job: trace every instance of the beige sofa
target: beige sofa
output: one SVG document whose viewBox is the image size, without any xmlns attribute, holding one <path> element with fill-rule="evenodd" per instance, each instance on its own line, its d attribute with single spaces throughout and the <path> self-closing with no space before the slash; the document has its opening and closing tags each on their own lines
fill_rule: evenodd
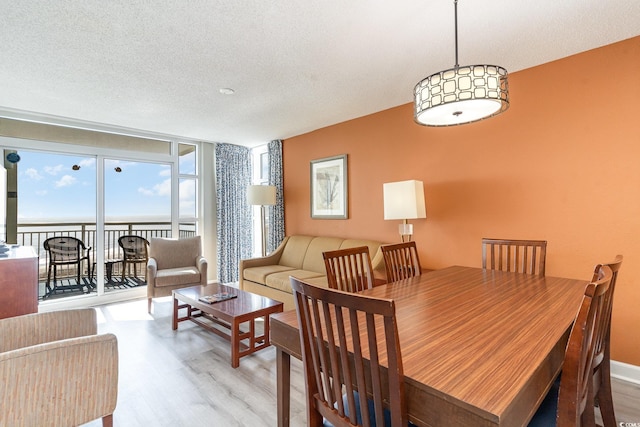
<svg viewBox="0 0 640 427">
<path fill-rule="evenodd" d="M 284 303 L 286 310 L 295 309 L 289 278 L 293 276 L 313 284 L 324 286 L 328 286 L 322 252 L 361 246 L 368 246 L 373 265 L 375 283 L 385 283 L 385 271 L 383 257 L 379 247 L 384 243 L 369 240 L 347 239 L 332 237 L 325 237 L 294 235 L 285 238 L 278 248 L 272 253 L 265 257 L 241 260 L 239 268 L 239 283 L 240 289 L 265 296 Z"/>
</svg>

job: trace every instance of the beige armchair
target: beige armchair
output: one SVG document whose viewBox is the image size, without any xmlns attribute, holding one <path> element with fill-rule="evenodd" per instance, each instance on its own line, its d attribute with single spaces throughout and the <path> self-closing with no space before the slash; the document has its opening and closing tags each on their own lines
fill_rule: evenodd
<svg viewBox="0 0 640 427">
<path fill-rule="evenodd" d="M 0 426 L 69 426 L 83 424 L 102 417 L 102 426 L 109 427 L 113 425 L 113 414 L 117 401 L 118 377 L 118 353 L 116 336 L 112 334 L 97 335 L 96 311 L 92 309 L 79 309 L 24 315 L 0 320 L 0 409 Z"/>
<path fill-rule="evenodd" d="M 149 259 L 147 265 L 147 282 L 148 312 L 151 312 L 152 299 L 156 297 L 171 296 L 174 289 L 207 284 L 207 261 L 202 255 L 200 236 L 182 239 L 152 238 L 149 243 Z"/>
</svg>

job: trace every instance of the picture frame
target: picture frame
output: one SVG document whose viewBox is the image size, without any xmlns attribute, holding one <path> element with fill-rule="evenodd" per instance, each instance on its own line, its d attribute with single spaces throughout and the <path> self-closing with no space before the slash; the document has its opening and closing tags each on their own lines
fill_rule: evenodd
<svg viewBox="0 0 640 427">
<path fill-rule="evenodd" d="M 311 218 L 318 219 L 344 219 L 348 218 L 348 195 L 347 154 L 335 156 L 310 161 L 310 196 Z"/>
</svg>

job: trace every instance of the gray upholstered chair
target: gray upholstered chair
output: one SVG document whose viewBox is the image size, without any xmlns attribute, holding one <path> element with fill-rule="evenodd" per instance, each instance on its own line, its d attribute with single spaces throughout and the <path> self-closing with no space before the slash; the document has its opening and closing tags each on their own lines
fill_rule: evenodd
<svg viewBox="0 0 640 427">
<path fill-rule="evenodd" d="M 118 355 L 117 340 L 114 334 L 97 334 L 97 317 L 94 309 L 78 309 L 24 315 L 0 320 L 0 422 L 1 426 L 38 426 L 51 425 L 62 426 L 81 425 L 102 417 L 102 426 L 109 427 L 113 425 L 113 413 L 116 407 L 118 386 Z"/>
<path fill-rule="evenodd" d="M 202 255 L 201 236 L 180 239 L 158 238 L 151 238 L 149 244 L 149 258 L 147 266 L 147 283 L 148 311 L 151 312 L 152 299 L 156 297 L 168 296 L 172 295 L 172 290 L 199 285 L 203 286 L 207 284 L 207 261 Z"/>
</svg>

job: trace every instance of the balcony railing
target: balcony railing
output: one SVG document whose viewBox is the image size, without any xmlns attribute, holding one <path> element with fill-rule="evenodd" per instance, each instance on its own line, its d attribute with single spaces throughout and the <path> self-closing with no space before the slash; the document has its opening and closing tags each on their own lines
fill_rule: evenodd
<svg viewBox="0 0 640 427">
<path fill-rule="evenodd" d="M 48 255 L 43 246 L 44 241 L 50 237 L 65 236 L 70 236 L 81 240 L 90 251 L 91 267 L 92 269 L 97 261 L 96 234 L 97 227 L 95 223 L 85 222 L 72 223 L 68 222 L 41 222 L 37 223 L 19 223 L 17 229 L 17 244 L 34 247 L 40 257 L 39 264 L 40 299 L 46 291 L 43 285 L 47 278 Z M 171 237 L 171 222 L 144 222 L 116 221 L 105 223 L 104 240 L 104 260 L 122 259 L 123 255 L 117 240 L 124 235 L 137 235 L 149 240 L 153 237 Z M 76 270 L 74 266 L 58 266 L 57 277 L 64 279 L 75 280 Z M 184 223 L 179 225 L 179 234 L 181 238 L 195 236 L 195 225 L 191 223 Z M 91 275 L 85 264 L 81 273 L 85 282 L 90 283 L 95 280 L 95 274 Z M 122 263 L 111 264 L 113 277 L 117 277 L 121 274 Z M 139 276 L 144 277 L 144 269 L 138 269 Z"/>
</svg>

